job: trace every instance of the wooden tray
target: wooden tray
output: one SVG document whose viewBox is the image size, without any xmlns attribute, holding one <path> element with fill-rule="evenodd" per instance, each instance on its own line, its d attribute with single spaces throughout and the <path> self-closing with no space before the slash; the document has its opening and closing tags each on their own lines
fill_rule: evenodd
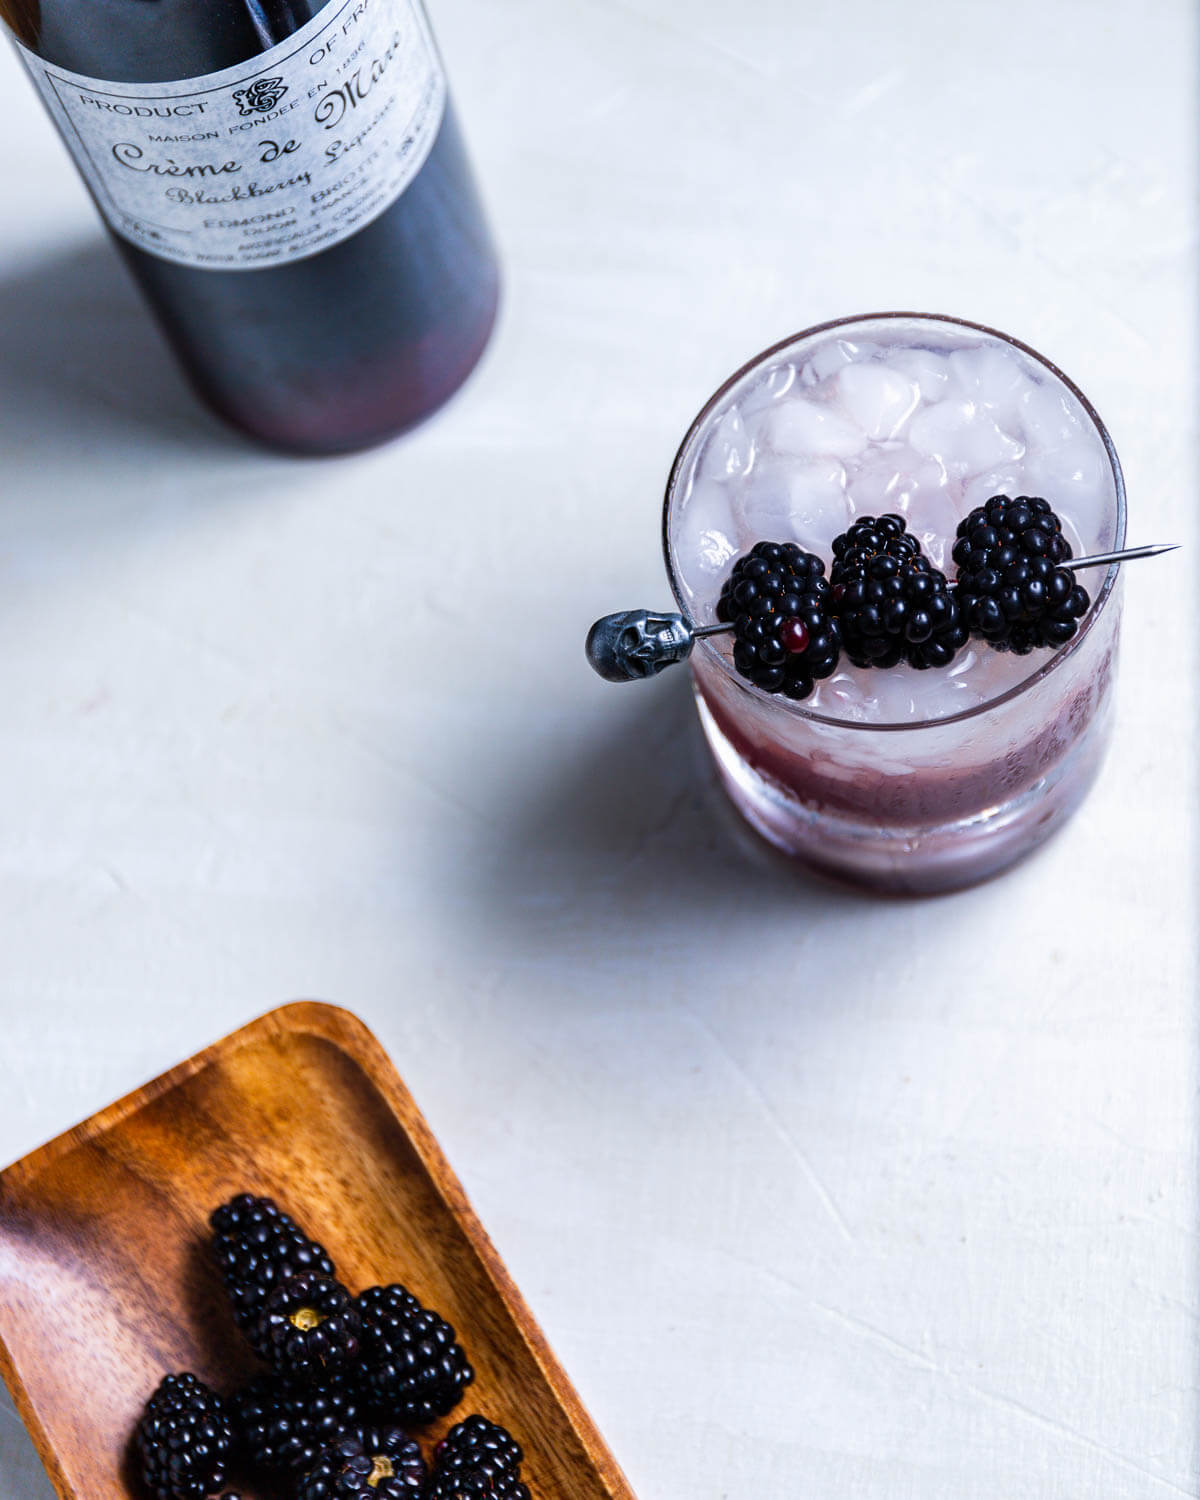
<svg viewBox="0 0 1200 1500">
<path fill-rule="evenodd" d="M 525 1449 L 523 1472 L 536 1500 L 635 1500 L 477 1219 L 426 1123 L 378 1042 L 356 1017 L 331 1007 L 303 1002 L 274 1011 L 169 1072 L 0 1173 L 0 1368 L 61 1500 L 142 1500 L 128 1442 L 144 1402 L 166 1372 L 190 1369 L 225 1392 L 251 1371 L 206 1252 L 207 1215 L 239 1190 L 271 1195 L 328 1248 L 350 1289 L 399 1280 L 453 1323 L 477 1373 L 458 1410 L 425 1436 L 438 1437 L 454 1420 L 476 1410 L 510 1428 Z M 277 1499 L 246 1488 L 253 1500 Z"/>
</svg>

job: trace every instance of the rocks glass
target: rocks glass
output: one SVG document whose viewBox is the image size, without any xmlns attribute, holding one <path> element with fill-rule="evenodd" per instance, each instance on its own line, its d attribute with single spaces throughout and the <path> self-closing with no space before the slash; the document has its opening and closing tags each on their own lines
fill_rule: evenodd
<svg viewBox="0 0 1200 1500">
<path fill-rule="evenodd" d="M 664 506 L 664 547 L 671 585 L 683 614 L 698 628 L 715 623 L 719 590 L 734 558 L 759 540 L 794 541 L 831 563 L 831 541 L 860 515 L 902 514 L 934 564 L 955 578 L 950 554 L 957 522 L 994 493 L 1043 495 L 1060 515 L 1076 557 L 1119 549 L 1125 536 L 1124 485 L 1115 449 L 1099 417 L 1079 389 L 1036 351 L 991 329 L 946 317 L 891 312 L 823 324 L 779 343 L 753 359 L 719 388 L 694 421 L 672 466 Z M 802 703 L 761 691 L 734 672 L 728 634 L 698 640 L 690 661 L 700 718 L 723 783 L 739 811 L 773 844 L 822 871 L 886 892 L 922 894 L 955 889 L 991 876 L 1034 849 L 1071 816 L 1095 778 L 1108 738 L 1119 623 L 1118 567 L 1079 574 L 1092 602 L 1068 644 L 1018 657 L 972 639 L 947 670 L 857 669 L 845 662 Z"/>
</svg>

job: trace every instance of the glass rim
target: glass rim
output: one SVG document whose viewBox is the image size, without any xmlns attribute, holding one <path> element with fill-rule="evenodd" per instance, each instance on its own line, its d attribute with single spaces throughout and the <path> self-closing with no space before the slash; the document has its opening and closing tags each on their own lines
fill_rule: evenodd
<svg viewBox="0 0 1200 1500">
<path fill-rule="evenodd" d="M 670 538 L 671 503 L 690 448 L 720 402 L 747 375 L 797 343 L 833 330 L 871 322 L 909 320 L 968 329 L 992 337 L 1022 352 L 1059 380 L 1079 403 L 1101 439 L 1114 480 L 1117 513 L 1113 547 L 1104 550 L 1119 550 L 1124 546 L 1126 527 L 1126 493 L 1122 469 L 1109 431 L 1088 397 L 1051 361 L 1025 342 L 987 325 L 949 315 L 904 311 L 883 311 L 827 320 L 781 339 L 747 360 L 716 389 L 694 418 L 678 448 L 667 479 L 662 512 L 662 546 L 670 588 L 684 619 L 692 620 L 672 557 Z M 1105 607 L 1118 579 L 1119 564 L 1111 563 L 1086 618 L 1071 640 L 1052 654 L 1050 659 L 1010 688 L 983 703 L 943 717 L 879 723 L 833 716 L 766 692 L 739 676 L 708 637 L 697 641 L 694 650 L 705 654 L 736 686 L 761 703 L 768 703 L 792 717 L 852 731 L 903 732 L 959 723 L 986 714 L 1032 690 L 1082 647 Z"/>
</svg>

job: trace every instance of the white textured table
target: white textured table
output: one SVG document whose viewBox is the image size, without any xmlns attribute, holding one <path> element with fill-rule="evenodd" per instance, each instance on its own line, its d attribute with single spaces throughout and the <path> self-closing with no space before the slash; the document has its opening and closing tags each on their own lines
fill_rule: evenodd
<svg viewBox="0 0 1200 1500">
<path fill-rule="evenodd" d="M 0 256 L 0 954 L 0 1158 L 7 1161 L 262 1009 L 304 994 L 359 1011 L 389 1047 L 591 1410 L 644 1500 L 759 1496 L 873 1500 L 1150 1500 L 1199 1493 L 1195 926 L 1195 282 L 1193 8 L 1184 0 L 979 6 L 783 0 L 434 0 L 433 10 L 503 248 L 508 298 L 492 352 L 460 399 L 412 438 L 354 460 L 302 464 L 251 451 L 197 411 L 161 348 L 15 61 L 0 58 L 9 121 Z M 686 421 L 728 369 L 781 334 L 834 315 L 896 306 L 954 313 L 1002 327 L 1047 353 L 1084 386 L 1115 434 L 1130 488 L 1131 539 L 1189 541 L 1190 551 L 1129 570 L 1118 726 L 1112 755 L 1084 814 L 1032 862 L 985 888 L 925 904 L 884 904 L 807 881 L 738 829 L 706 769 L 681 674 L 625 691 L 604 687 L 583 666 L 582 634 L 605 609 L 668 600 L 657 543 L 660 487 Z M 43 1500 L 52 1493 L 6 1398 L 0 1396 L 0 1494 Z"/>
</svg>

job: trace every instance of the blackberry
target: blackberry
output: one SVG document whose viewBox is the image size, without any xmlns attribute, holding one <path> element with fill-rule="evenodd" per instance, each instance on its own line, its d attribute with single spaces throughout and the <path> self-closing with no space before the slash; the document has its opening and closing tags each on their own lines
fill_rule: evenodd
<svg viewBox="0 0 1200 1500">
<path fill-rule="evenodd" d="M 840 649 L 839 629 L 832 615 L 830 588 L 821 559 L 801 550 L 796 544 L 759 541 L 734 566 L 721 591 L 716 610 L 718 621 L 734 625 L 733 661 L 736 671 L 767 693 L 782 693 L 795 701 L 809 697 L 817 680 L 831 675 L 836 668 Z"/>
<path fill-rule="evenodd" d="M 907 531 L 903 517 L 890 514 L 876 518 L 863 516 L 833 542 L 834 561 L 830 575 L 834 604 L 845 652 L 855 667 L 891 667 L 903 660 L 917 669 L 947 666 L 969 634 L 946 578 L 921 552 L 918 540 Z"/>
<path fill-rule="evenodd" d="M 278 1282 L 309 1273 L 332 1278 L 336 1275 L 334 1265 L 324 1248 L 307 1236 L 271 1199 L 242 1193 L 214 1211 L 211 1217 L 213 1255 L 225 1281 L 236 1323 L 255 1343 L 254 1333 L 268 1294 Z"/>
<path fill-rule="evenodd" d="M 421 1493 L 428 1473 L 418 1444 L 400 1429 L 394 1428 L 361 1428 L 347 1434 L 324 1453 L 298 1486 L 296 1500 L 415 1500 Z"/>
<path fill-rule="evenodd" d="M 477 1471 L 464 1474 L 437 1477 L 433 1480 L 422 1496 L 422 1500 L 531 1500 L 529 1488 L 509 1474 L 501 1475 L 495 1480 Z"/>
<path fill-rule="evenodd" d="M 422 1500 L 484 1500 L 487 1496 L 500 1500 L 531 1500 L 530 1490 L 520 1479 L 520 1466 L 523 1456 L 520 1446 L 505 1429 L 476 1413 L 455 1426 L 435 1449 L 433 1473 Z"/>
<path fill-rule="evenodd" d="M 958 569 L 956 594 L 967 629 L 997 650 L 1023 655 L 1037 648 L 1061 646 L 1071 639 L 1090 602 L 1087 591 L 1076 583 L 1073 571 L 1063 565 L 1073 553 L 1062 531 L 1061 521 L 1044 498 L 996 495 L 959 522 L 952 555 Z"/>
<path fill-rule="evenodd" d="M 222 1399 L 192 1373 L 168 1375 L 152 1395 L 137 1428 L 135 1438 L 144 1483 L 153 1500 L 202 1500 L 218 1491 L 224 1483 L 234 1445 L 234 1430 Z"/>
<path fill-rule="evenodd" d="M 257 1377 L 232 1398 L 230 1404 L 236 1430 L 243 1449 L 254 1464 L 268 1471 L 281 1472 L 310 1469 L 325 1450 L 367 1419 L 362 1399 L 355 1385 L 323 1386 L 293 1385 L 272 1376 Z"/>
<path fill-rule="evenodd" d="M 292 1381 L 329 1383 L 356 1362 L 359 1351 L 359 1314 L 347 1289 L 337 1280 L 308 1273 L 277 1284 L 267 1296 L 251 1341 L 276 1373 Z"/>
<path fill-rule="evenodd" d="M 451 1410 L 475 1375 L 456 1339 L 455 1329 L 435 1312 L 427 1309 L 402 1285 L 369 1288 L 356 1299 L 361 1323 L 363 1388 L 373 1407 L 404 1425 L 422 1425 Z"/>
</svg>

